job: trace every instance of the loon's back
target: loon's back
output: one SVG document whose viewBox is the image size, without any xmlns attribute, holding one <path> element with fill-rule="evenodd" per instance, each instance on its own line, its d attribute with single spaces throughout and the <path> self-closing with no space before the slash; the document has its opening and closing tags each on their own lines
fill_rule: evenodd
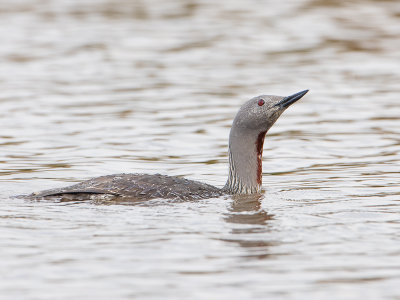
<svg viewBox="0 0 400 300">
<path fill-rule="evenodd" d="M 117 174 L 104 176 L 94 178 L 68 187 L 48 190 L 43 191 L 29 195 L 29 197 L 34 198 L 70 197 L 77 198 L 78 194 L 81 198 L 105 195 L 128 198 L 138 200 L 145 200 L 157 198 L 170 199 L 190 200 L 211 198 L 220 196 L 224 194 L 223 190 L 213 186 L 203 183 L 173 176 L 169 176 L 157 174 L 153 175 L 147 174 Z"/>
</svg>

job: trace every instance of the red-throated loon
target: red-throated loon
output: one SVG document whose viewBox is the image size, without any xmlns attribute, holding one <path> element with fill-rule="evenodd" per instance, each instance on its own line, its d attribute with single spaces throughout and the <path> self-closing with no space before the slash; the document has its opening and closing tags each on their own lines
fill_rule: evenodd
<svg viewBox="0 0 400 300">
<path fill-rule="evenodd" d="M 309 90 L 305 90 L 286 97 L 267 95 L 263 95 L 253 98 L 242 105 L 234 119 L 229 137 L 229 175 L 224 188 L 218 188 L 211 185 L 174 176 L 141 174 L 119 174 L 97 177 L 71 186 L 34 193 L 27 197 L 34 198 L 52 198 L 56 197 L 74 199 L 92 199 L 99 196 L 122 197 L 138 200 L 144 200 L 158 198 L 170 199 L 174 198 L 183 200 L 211 198 L 227 194 L 252 194 L 261 192 L 262 178 L 262 156 L 264 139 L 267 132 L 285 110 L 292 104 L 304 96 Z"/>
</svg>

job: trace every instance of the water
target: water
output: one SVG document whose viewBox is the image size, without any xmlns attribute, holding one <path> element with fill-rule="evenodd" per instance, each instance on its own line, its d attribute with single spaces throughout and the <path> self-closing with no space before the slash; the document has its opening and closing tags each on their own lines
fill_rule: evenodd
<svg viewBox="0 0 400 300">
<path fill-rule="evenodd" d="M 2 299 L 364 299 L 399 299 L 400 265 L 400 179 L 399 172 L 400 150 L 400 67 L 400 5 L 398 1 L 207 1 L 108 1 L 104 0 L 64 1 L 0 1 L 0 154 L 1 167 L 0 236 L 0 294 Z M 66 185 L 99 175 L 126 172 L 160 173 L 183 176 L 223 187 L 227 174 L 227 140 L 232 119 L 241 103 L 258 94 L 288 95 L 304 89 L 311 89 L 306 96 L 288 110 L 270 131 L 264 147 L 264 197 L 225 198 L 183 203 L 156 200 L 139 204 L 102 204 L 86 202 L 36 202 L 14 199 L 9 196 Z"/>
</svg>

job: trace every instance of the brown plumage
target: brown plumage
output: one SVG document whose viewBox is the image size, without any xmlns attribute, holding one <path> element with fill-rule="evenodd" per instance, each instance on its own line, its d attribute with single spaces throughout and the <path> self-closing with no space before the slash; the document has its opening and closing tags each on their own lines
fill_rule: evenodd
<svg viewBox="0 0 400 300">
<path fill-rule="evenodd" d="M 89 199 L 94 198 L 99 195 L 105 195 L 128 198 L 137 200 L 141 200 L 159 198 L 167 199 L 172 198 L 184 200 L 197 199 L 203 199 L 217 197 L 224 194 L 222 190 L 211 185 L 174 176 L 169 176 L 157 174 L 153 175 L 145 174 L 116 174 L 98 177 L 67 187 L 42 191 L 29 196 L 36 198 L 50 198 L 48 197 L 58 198 L 62 197 L 66 198 Z"/>
</svg>

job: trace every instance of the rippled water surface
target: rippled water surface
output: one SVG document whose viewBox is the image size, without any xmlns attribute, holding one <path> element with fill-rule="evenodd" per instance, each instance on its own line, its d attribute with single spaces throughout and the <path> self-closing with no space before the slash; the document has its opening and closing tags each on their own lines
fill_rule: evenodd
<svg viewBox="0 0 400 300">
<path fill-rule="evenodd" d="M 196 1 L 19 0 L 0 2 L 0 186 L 0 294 L 2 299 L 400 299 L 400 97 L 400 3 L 396 1 L 260 1 Z M 183 176 L 223 187 L 227 174 L 227 143 L 231 121 L 239 106 L 248 99 L 259 94 L 287 95 L 309 88 L 308 94 L 288 110 L 270 131 L 264 147 L 263 196 L 259 197 L 226 197 L 193 202 L 153 201 L 138 204 L 114 203 L 27 201 L 9 196 L 66 185 L 99 175 L 127 172 L 158 173 Z"/>
</svg>

